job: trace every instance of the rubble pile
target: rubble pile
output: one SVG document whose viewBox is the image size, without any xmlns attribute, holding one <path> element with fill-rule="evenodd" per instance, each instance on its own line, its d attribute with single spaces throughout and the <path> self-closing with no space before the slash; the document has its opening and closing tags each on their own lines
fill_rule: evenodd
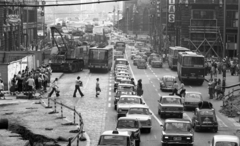
<svg viewBox="0 0 240 146">
<path fill-rule="evenodd" d="M 239 95 L 235 95 L 227 100 L 227 106 L 222 107 L 219 111 L 220 112 L 227 116 L 234 117 L 238 116 L 238 112 L 240 112 L 239 110 L 240 108 L 240 93 Z"/>
</svg>

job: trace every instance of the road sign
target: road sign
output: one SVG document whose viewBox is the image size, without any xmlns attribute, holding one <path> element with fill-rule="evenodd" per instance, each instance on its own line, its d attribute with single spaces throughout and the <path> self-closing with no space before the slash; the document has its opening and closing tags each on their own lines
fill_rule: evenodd
<svg viewBox="0 0 240 146">
<path fill-rule="evenodd" d="M 168 20 L 168 22 L 173 23 L 175 22 L 175 14 L 169 14 L 168 17 L 169 22 Z"/>
</svg>

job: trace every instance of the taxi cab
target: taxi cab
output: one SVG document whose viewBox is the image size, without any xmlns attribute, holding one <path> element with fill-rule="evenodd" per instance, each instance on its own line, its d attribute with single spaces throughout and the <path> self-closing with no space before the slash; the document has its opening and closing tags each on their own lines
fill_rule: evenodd
<svg viewBox="0 0 240 146">
<path fill-rule="evenodd" d="M 98 144 L 97 146 L 111 146 L 115 145 L 124 146 L 135 146 L 135 138 L 134 140 L 132 132 L 128 131 L 122 131 L 112 130 L 108 130 L 110 131 L 106 131 L 101 134 L 99 139 Z"/>
<path fill-rule="evenodd" d="M 143 69 L 141 68 L 146 69 L 147 69 L 147 64 L 145 60 L 144 59 L 140 59 L 137 63 L 137 68 L 139 69 Z"/>
<path fill-rule="evenodd" d="M 209 146 L 239 146 L 240 143 L 239 138 L 238 136 L 234 135 L 214 135 L 211 141 L 207 142 L 211 145 Z"/>
</svg>

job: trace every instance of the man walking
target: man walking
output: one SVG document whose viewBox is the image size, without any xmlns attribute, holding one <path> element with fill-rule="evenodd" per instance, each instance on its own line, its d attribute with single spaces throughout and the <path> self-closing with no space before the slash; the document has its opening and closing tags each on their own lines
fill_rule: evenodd
<svg viewBox="0 0 240 146">
<path fill-rule="evenodd" d="M 81 85 L 82 87 L 82 81 L 80 80 L 80 76 L 78 76 L 76 81 L 75 82 L 75 90 L 73 96 L 74 97 L 76 97 L 76 93 L 78 90 L 82 98 L 84 95 L 81 90 L 80 87 Z"/>
<path fill-rule="evenodd" d="M 178 84 L 176 80 L 173 85 L 173 89 L 172 94 L 168 94 L 171 95 L 178 95 Z"/>
<path fill-rule="evenodd" d="M 101 91 L 99 82 L 99 78 L 95 79 L 97 80 L 96 85 L 96 97 L 98 97 L 98 95 L 99 95 Z"/>
</svg>

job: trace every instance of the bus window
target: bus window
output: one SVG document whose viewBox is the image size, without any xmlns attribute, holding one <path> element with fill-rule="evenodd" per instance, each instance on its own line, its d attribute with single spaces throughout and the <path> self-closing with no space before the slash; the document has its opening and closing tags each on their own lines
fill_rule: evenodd
<svg viewBox="0 0 240 146">
<path fill-rule="evenodd" d="M 104 60 L 108 58 L 106 58 L 107 56 L 107 52 L 104 50 L 91 50 L 90 53 L 90 59 L 97 60 Z"/>
<path fill-rule="evenodd" d="M 204 58 L 200 57 L 184 57 L 183 60 L 183 66 L 196 67 L 203 67 L 204 65 Z"/>
</svg>

